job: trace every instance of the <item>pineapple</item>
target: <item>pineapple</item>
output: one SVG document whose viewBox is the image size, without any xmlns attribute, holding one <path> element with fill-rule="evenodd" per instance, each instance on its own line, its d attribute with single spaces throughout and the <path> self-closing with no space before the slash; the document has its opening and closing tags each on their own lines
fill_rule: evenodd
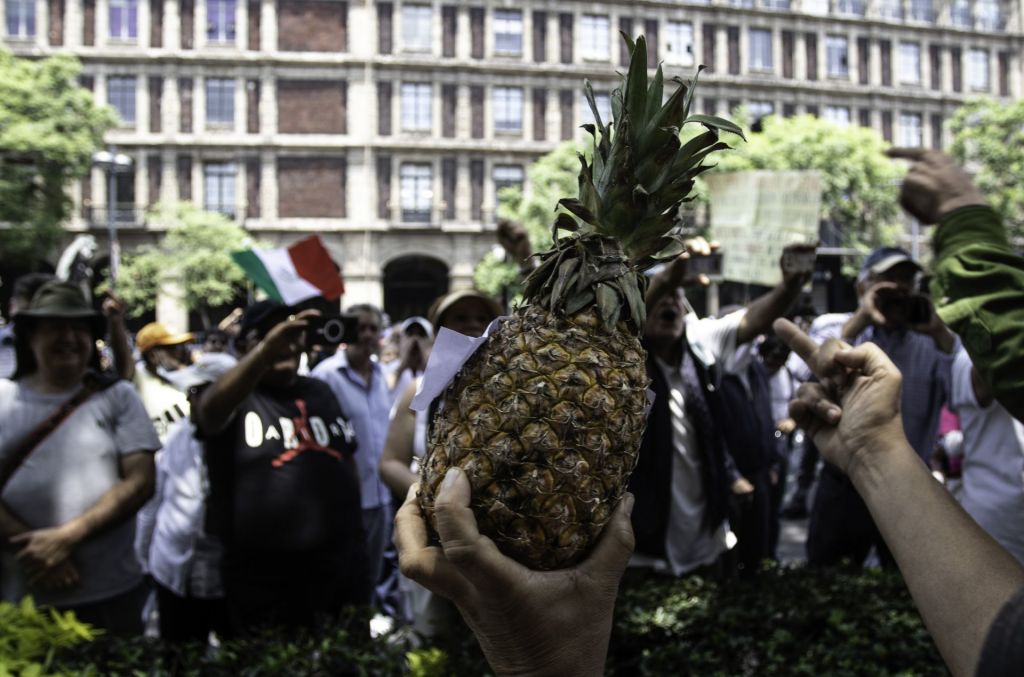
<svg viewBox="0 0 1024 677">
<path fill-rule="evenodd" d="M 434 527 L 433 503 L 440 483 L 450 466 L 461 466 L 471 483 L 473 508 L 481 532 L 492 538 L 503 552 L 533 569 L 547 570 L 573 566 L 587 555 L 626 488 L 645 429 L 648 381 L 640 338 L 645 322 L 645 270 L 682 252 L 676 214 L 690 192 L 708 154 L 729 147 L 718 139 L 720 130 L 741 134 L 739 127 L 721 118 L 688 115 L 696 78 L 688 86 L 676 77 L 677 91 L 662 104 L 664 80 L 660 66 L 649 86 L 645 38 L 624 38 L 632 53 L 631 64 L 622 85 L 611 94 L 614 129 L 601 121 L 589 81 L 583 87 L 596 122 L 584 128 L 595 138 L 592 162 L 580 155 L 579 199 L 560 199 L 552 249 L 539 254 L 540 266 L 526 279 L 523 302 L 466 364 L 445 392 L 428 440 L 427 458 L 422 464 L 419 503 Z M 687 121 L 701 124 L 708 130 L 682 146 L 679 131 Z"/>
</svg>

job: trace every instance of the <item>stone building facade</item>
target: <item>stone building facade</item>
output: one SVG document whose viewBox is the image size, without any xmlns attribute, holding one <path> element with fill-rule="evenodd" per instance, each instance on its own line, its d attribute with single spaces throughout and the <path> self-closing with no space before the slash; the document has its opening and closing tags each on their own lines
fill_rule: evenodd
<svg viewBox="0 0 1024 677">
<path fill-rule="evenodd" d="M 4 0 L 6 46 L 21 56 L 73 52 L 84 62 L 83 84 L 117 109 L 123 122 L 106 140 L 134 158 L 134 171 L 119 177 L 118 221 L 127 247 L 157 237 L 145 222 L 145 208 L 159 201 L 187 199 L 229 215 L 266 242 L 285 244 L 311 232 L 321 234 L 347 278 L 346 302 L 384 303 L 395 316 L 422 310 L 432 294 L 471 285 L 473 265 L 495 244 L 494 215 L 499 187 L 523 182 L 528 163 L 579 132 L 590 116 L 581 96 L 582 79 L 592 79 L 602 109 L 627 58 L 617 32 L 644 33 L 669 76 L 690 77 L 700 62 L 707 66 L 698 95 L 698 109 L 723 116 L 742 104 L 754 115 L 811 113 L 843 123 L 871 126 L 897 144 L 941 147 L 948 140 L 944 123 L 959 104 L 974 94 L 1016 99 L 1022 95 L 1022 0 L 716 0 L 616 2 L 525 1 L 219 0 Z M 93 230 L 102 241 L 108 205 L 104 174 L 98 169 L 73 192 L 78 209 L 69 231 Z"/>
</svg>

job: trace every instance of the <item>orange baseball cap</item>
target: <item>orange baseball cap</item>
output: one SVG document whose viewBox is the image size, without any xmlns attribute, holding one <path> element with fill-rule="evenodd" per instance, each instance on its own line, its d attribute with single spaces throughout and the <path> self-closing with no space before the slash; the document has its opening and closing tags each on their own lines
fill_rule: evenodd
<svg viewBox="0 0 1024 677">
<path fill-rule="evenodd" d="M 164 324 L 157 322 L 153 322 L 142 327 L 136 335 L 136 344 L 140 352 L 144 353 L 153 348 L 161 346 L 173 346 L 182 344 L 193 340 L 194 335 L 190 332 L 178 334 L 172 334 Z"/>
</svg>

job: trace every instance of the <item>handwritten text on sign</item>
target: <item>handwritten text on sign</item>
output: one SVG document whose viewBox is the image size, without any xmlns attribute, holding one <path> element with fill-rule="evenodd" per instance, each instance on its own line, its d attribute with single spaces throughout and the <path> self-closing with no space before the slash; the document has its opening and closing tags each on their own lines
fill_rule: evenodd
<svg viewBox="0 0 1024 677">
<path fill-rule="evenodd" d="M 814 243 L 818 240 L 822 185 L 820 174 L 815 172 L 793 171 L 747 171 L 706 175 L 710 196 L 712 237 L 721 244 L 723 255 L 723 277 L 728 280 L 772 286 L 780 282 L 779 260 L 783 249 L 787 244 Z"/>
</svg>

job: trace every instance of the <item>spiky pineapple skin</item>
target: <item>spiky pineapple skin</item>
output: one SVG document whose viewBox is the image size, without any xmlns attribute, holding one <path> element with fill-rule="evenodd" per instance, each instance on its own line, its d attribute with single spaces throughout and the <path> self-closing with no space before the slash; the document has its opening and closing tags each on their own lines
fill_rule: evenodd
<svg viewBox="0 0 1024 677">
<path fill-rule="evenodd" d="M 622 322 L 612 331 L 603 330 L 597 310 L 591 306 L 566 320 L 533 305 L 517 309 L 470 359 L 443 396 L 443 406 L 433 422 L 425 460 L 421 467 L 420 506 L 435 530 L 434 499 L 448 468 L 458 466 L 464 470 L 472 487 L 472 504 L 480 532 L 492 538 L 503 552 L 531 568 L 545 570 L 569 567 L 585 558 L 628 485 L 645 427 L 648 379 L 645 367 L 646 353 L 633 333 Z"/>
</svg>

